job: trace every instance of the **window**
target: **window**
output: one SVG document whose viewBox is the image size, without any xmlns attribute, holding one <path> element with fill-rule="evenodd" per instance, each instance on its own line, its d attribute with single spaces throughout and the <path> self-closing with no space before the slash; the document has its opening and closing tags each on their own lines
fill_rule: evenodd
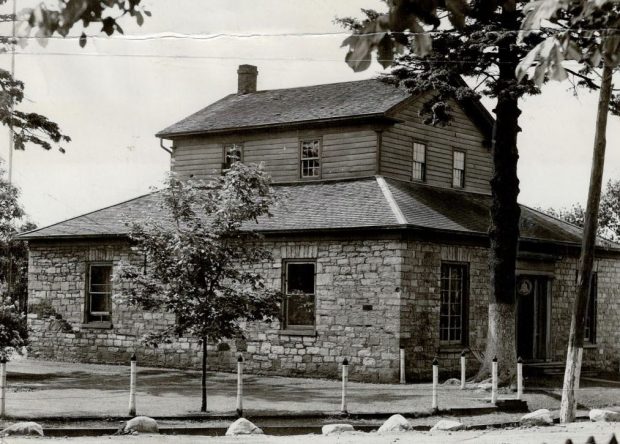
<svg viewBox="0 0 620 444">
<path fill-rule="evenodd" d="M 310 330 L 314 329 L 315 323 L 315 263 L 311 262 L 293 261 L 286 261 L 284 269 L 284 292 L 285 296 L 284 307 L 284 329 L 306 329 Z"/>
<path fill-rule="evenodd" d="M 234 144 L 224 144 L 224 158 L 225 160 L 224 165 L 224 169 L 230 168 L 234 163 L 243 160 L 243 144 L 238 144 L 232 143 Z"/>
<path fill-rule="evenodd" d="M 320 151 L 321 143 L 320 139 L 314 139 L 310 140 L 305 140 L 301 141 L 301 154 L 300 158 L 301 160 L 300 170 L 302 178 L 319 178 L 321 173 L 320 168 Z"/>
<path fill-rule="evenodd" d="M 596 344 L 597 306 L 597 274 L 593 273 L 591 277 L 590 289 L 589 294 L 586 312 L 584 335 L 584 342 L 592 344 Z"/>
<path fill-rule="evenodd" d="M 413 180 L 425 181 L 426 172 L 426 145 L 418 142 L 414 142 L 413 147 L 413 161 L 412 176 Z"/>
<path fill-rule="evenodd" d="M 458 188 L 464 188 L 465 170 L 465 153 L 461 151 L 453 151 L 453 178 L 452 183 L 453 187 Z"/>
<path fill-rule="evenodd" d="M 467 317 L 468 285 L 468 270 L 466 264 L 443 263 L 441 267 L 441 292 L 440 315 L 440 341 L 445 344 L 466 345 L 467 341 Z"/>
<path fill-rule="evenodd" d="M 86 318 L 87 322 L 110 321 L 111 307 L 112 281 L 112 264 L 90 264 L 88 276 L 88 289 L 86 305 Z"/>
</svg>

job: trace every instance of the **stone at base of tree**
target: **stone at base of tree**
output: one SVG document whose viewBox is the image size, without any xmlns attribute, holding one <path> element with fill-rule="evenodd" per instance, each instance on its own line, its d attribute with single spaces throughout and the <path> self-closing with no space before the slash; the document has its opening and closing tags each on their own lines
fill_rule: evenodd
<svg viewBox="0 0 620 444">
<path fill-rule="evenodd" d="M 453 431 L 462 430 L 465 426 L 460 422 L 458 421 L 442 419 L 435 424 L 431 429 L 431 431 Z"/>
<path fill-rule="evenodd" d="M 159 433 L 158 425 L 156 421 L 152 418 L 145 416 L 137 416 L 128 421 L 127 422 L 123 430 L 124 433 L 131 433 L 135 432 L 142 433 Z"/>
<path fill-rule="evenodd" d="M 263 430 L 255 425 L 250 421 L 244 418 L 239 418 L 234 422 L 230 425 L 225 434 L 227 436 L 241 435 L 254 434 L 263 434 Z"/>
<path fill-rule="evenodd" d="M 478 391 L 484 392 L 485 391 L 491 391 L 492 389 L 492 383 L 490 382 L 482 382 L 478 384 L 477 383 L 477 387 Z"/>
<path fill-rule="evenodd" d="M 337 434 L 346 432 L 350 432 L 354 431 L 354 429 L 352 425 L 348 424 L 330 424 L 322 427 L 322 434 L 325 435 Z"/>
<path fill-rule="evenodd" d="M 7 435 L 34 435 L 45 436 L 41 425 L 35 422 L 19 422 L 7 427 L 0 432 L 0 435 L 4 436 Z"/>
<path fill-rule="evenodd" d="M 395 414 L 386 420 L 378 430 L 378 433 L 395 432 L 410 431 L 412 427 L 408 420 L 399 414 Z"/>
<path fill-rule="evenodd" d="M 443 385 L 450 386 L 460 386 L 461 382 L 460 379 L 454 378 L 450 378 L 443 383 Z"/>
<path fill-rule="evenodd" d="M 591 421 L 598 422 L 620 422 L 620 412 L 616 411 L 600 409 L 592 409 L 589 413 L 589 417 Z"/>
<path fill-rule="evenodd" d="M 520 419 L 520 423 L 523 425 L 538 426 L 553 425 L 553 420 L 550 413 L 549 409 L 540 409 L 533 412 L 529 413 L 525 415 Z"/>
</svg>

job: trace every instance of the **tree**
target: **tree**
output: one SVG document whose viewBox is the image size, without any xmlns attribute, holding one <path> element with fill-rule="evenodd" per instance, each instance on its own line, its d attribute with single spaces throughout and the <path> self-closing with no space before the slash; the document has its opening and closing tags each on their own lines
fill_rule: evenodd
<svg viewBox="0 0 620 444">
<path fill-rule="evenodd" d="M 377 57 L 384 67 L 392 66 L 392 70 L 386 80 L 404 84 L 413 94 L 433 91 L 431 98 L 422 108 L 428 124 L 448 124 L 451 118 L 449 99 L 456 99 L 462 102 L 476 100 L 481 94 L 460 80 L 462 75 L 476 80 L 481 93 L 496 100 L 494 111 L 496 117 L 491 148 L 494 168 L 491 183 L 492 196 L 489 257 L 490 281 L 488 330 L 484 360 L 476 379 L 482 379 L 488 375 L 494 356 L 500 363 L 500 380 L 507 383 L 514 375 L 516 366 L 515 321 L 515 271 L 519 228 L 520 208 L 517 202 L 520 184 L 517 176 L 519 119 L 521 113 L 518 102 L 523 95 L 539 93 L 539 89 L 530 81 L 518 82 L 515 72 L 519 62 L 541 39 L 536 35 L 529 36 L 519 43 L 517 37 L 523 18 L 521 1 L 511 0 L 488 1 L 438 0 L 423 2 L 416 0 L 390 0 L 388 14 L 365 10 L 365 21 L 350 19 L 340 21 L 354 32 L 342 44 L 350 46 L 346 61 L 356 71 L 366 69 L 370 64 L 373 51 L 377 51 Z"/>
<path fill-rule="evenodd" d="M 135 244 L 133 250 L 138 254 L 147 258 L 148 264 L 145 268 L 124 264 L 114 279 L 134 284 L 123 292 L 120 300 L 147 310 L 174 313 L 177 322 L 168 329 L 150 332 L 144 339 L 148 344 L 156 345 L 178 335 L 189 335 L 200 339 L 202 346 L 202 400 L 201 411 L 206 411 L 207 342 L 242 336 L 244 321 L 270 321 L 279 315 L 280 293 L 267 286 L 262 275 L 253 268 L 256 264 L 268 263 L 271 254 L 260 245 L 261 237 L 251 230 L 251 222 L 262 216 L 266 216 L 274 200 L 268 176 L 261 168 L 236 162 L 225 175 L 210 182 L 183 181 L 171 176 L 165 189 L 159 192 L 160 212 L 166 218 L 130 222 L 131 230 L 130 237 Z"/>
<path fill-rule="evenodd" d="M 536 0 L 529 5 L 524 27 L 528 33 L 539 29 L 545 19 L 560 28 L 533 49 L 519 66 L 518 75 L 523 78 L 532 64 L 536 63 L 535 80 L 540 82 L 544 76 L 550 73 L 556 78 L 561 80 L 567 77 L 564 62 L 575 61 L 584 65 L 579 74 L 589 87 L 594 88 L 594 81 L 586 76 L 597 69 L 601 71 L 592 164 L 588 196 L 583 226 L 583 233 L 577 280 L 577 291 L 572 312 L 560 413 L 561 423 L 574 421 L 576 412 L 575 388 L 580 375 L 585 326 L 585 320 L 595 254 L 605 155 L 607 119 L 612 103 L 612 78 L 614 69 L 620 64 L 620 4 L 613 0 L 604 0 L 596 2 L 577 0 Z"/>
</svg>

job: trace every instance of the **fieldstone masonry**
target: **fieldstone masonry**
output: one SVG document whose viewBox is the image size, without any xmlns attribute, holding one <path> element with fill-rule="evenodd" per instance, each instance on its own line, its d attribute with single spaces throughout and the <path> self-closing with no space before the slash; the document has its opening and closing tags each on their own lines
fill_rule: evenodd
<svg viewBox="0 0 620 444">
<path fill-rule="evenodd" d="M 266 247 L 273 253 L 273 262 L 256 264 L 269 284 L 281 289 L 283 259 L 310 259 L 316 261 L 316 328 L 314 333 L 306 335 L 281 330 L 277 322 L 270 325 L 255 323 L 246 326 L 246 338 L 209 345 L 209 365 L 212 370 L 234 371 L 238 352 L 244 355 L 247 370 L 252 373 L 311 377 L 339 377 L 340 364 L 345 357 L 350 361 L 350 380 L 397 382 L 399 377 L 399 347 L 405 347 L 407 380 L 429 378 L 433 356 L 438 353 L 442 373 L 446 374 L 458 370 L 461 347 L 442 347 L 439 339 L 440 275 L 442 261 L 467 263 L 469 267 L 469 348 L 483 351 L 487 325 L 488 278 L 487 249 L 480 246 L 461 246 L 411 240 L 393 239 L 349 240 L 266 241 Z M 84 322 L 87 263 L 94 261 L 131 261 L 141 265 L 145 258 L 133 256 L 126 241 L 77 243 L 79 242 L 30 242 L 29 295 L 32 350 L 35 356 L 71 361 L 110 363 L 126 363 L 135 351 L 142 365 L 200 368 L 201 352 L 197 339 L 183 337 L 155 349 L 143 347 L 140 337 L 149 330 L 165 327 L 175 321 L 172 314 L 146 312 L 114 305 L 111 328 L 94 328 Z M 584 353 L 585 363 L 607 369 L 618 369 L 620 349 L 620 261 L 613 259 L 598 259 L 598 342 Z M 563 360 L 575 281 L 577 257 L 557 257 L 551 265 L 555 270 L 552 285 L 551 358 Z M 51 305 L 52 313 L 36 310 L 43 304 Z M 470 368 L 475 369 L 475 359 L 471 352 L 468 356 Z"/>
</svg>

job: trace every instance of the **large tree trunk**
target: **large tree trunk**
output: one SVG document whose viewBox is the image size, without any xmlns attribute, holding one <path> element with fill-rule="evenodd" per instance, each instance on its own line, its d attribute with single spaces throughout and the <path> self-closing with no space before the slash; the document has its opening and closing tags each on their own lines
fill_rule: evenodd
<svg viewBox="0 0 620 444">
<path fill-rule="evenodd" d="M 500 59 L 497 106 L 494 111 L 496 116 L 492 147 L 493 165 L 493 176 L 491 180 L 492 201 L 491 212 L 491 226 L 489 230 L 490 246 L 489 260 L 490 282 L 488 331 L 483 363 L 477 375 L 477 381 L 490 375 L 491 363 L 494 357 L 498 358 L 499 378 L 501 383 L 508 383 L 516 372 L 515 291 L 515 272 L 519 230 L 520 207 L 517 202 L 519 191 L 519 181 L 517 175 L 518 152 L 517 148 L 518 120 L 521 113 L 518 107 L 517 81 L 515 75 L 518 58 L 514 50 L 517 32 L 504 38 L 498 50 Z M 514 3 L 506 2 L 502 14 L 503 28 L 518 30 L 517 13 Z"/>
<path fill-rule="evenodd" d="M 202 353 L 203 351 L 202 360 L 202 367 L 201 390 L 201 412 L 207 412 L 207 393 L 206 386 L 207 364 L 207 337 L 202 337 Z"/>
<path fill-rule="evenodd" d="M 565 423 L 574 421 L 576 410 L 575 387 L 578 383 L 577 378 L 580 373 L 584 334 L 585 320 L 594 260 L 598 216 L 602 185 L 606 139 L 607 118 L 612 88 L 612 68 L 605 64 L 603 70 L 602 81 L 599 96 L 593 157 L 588 198 L 585 216 L 581 251 L 578 274 L 577 292 L 573 307 L 567 353 L 566 364 L 561 403 L 560 422 Z"/>
</svg>

